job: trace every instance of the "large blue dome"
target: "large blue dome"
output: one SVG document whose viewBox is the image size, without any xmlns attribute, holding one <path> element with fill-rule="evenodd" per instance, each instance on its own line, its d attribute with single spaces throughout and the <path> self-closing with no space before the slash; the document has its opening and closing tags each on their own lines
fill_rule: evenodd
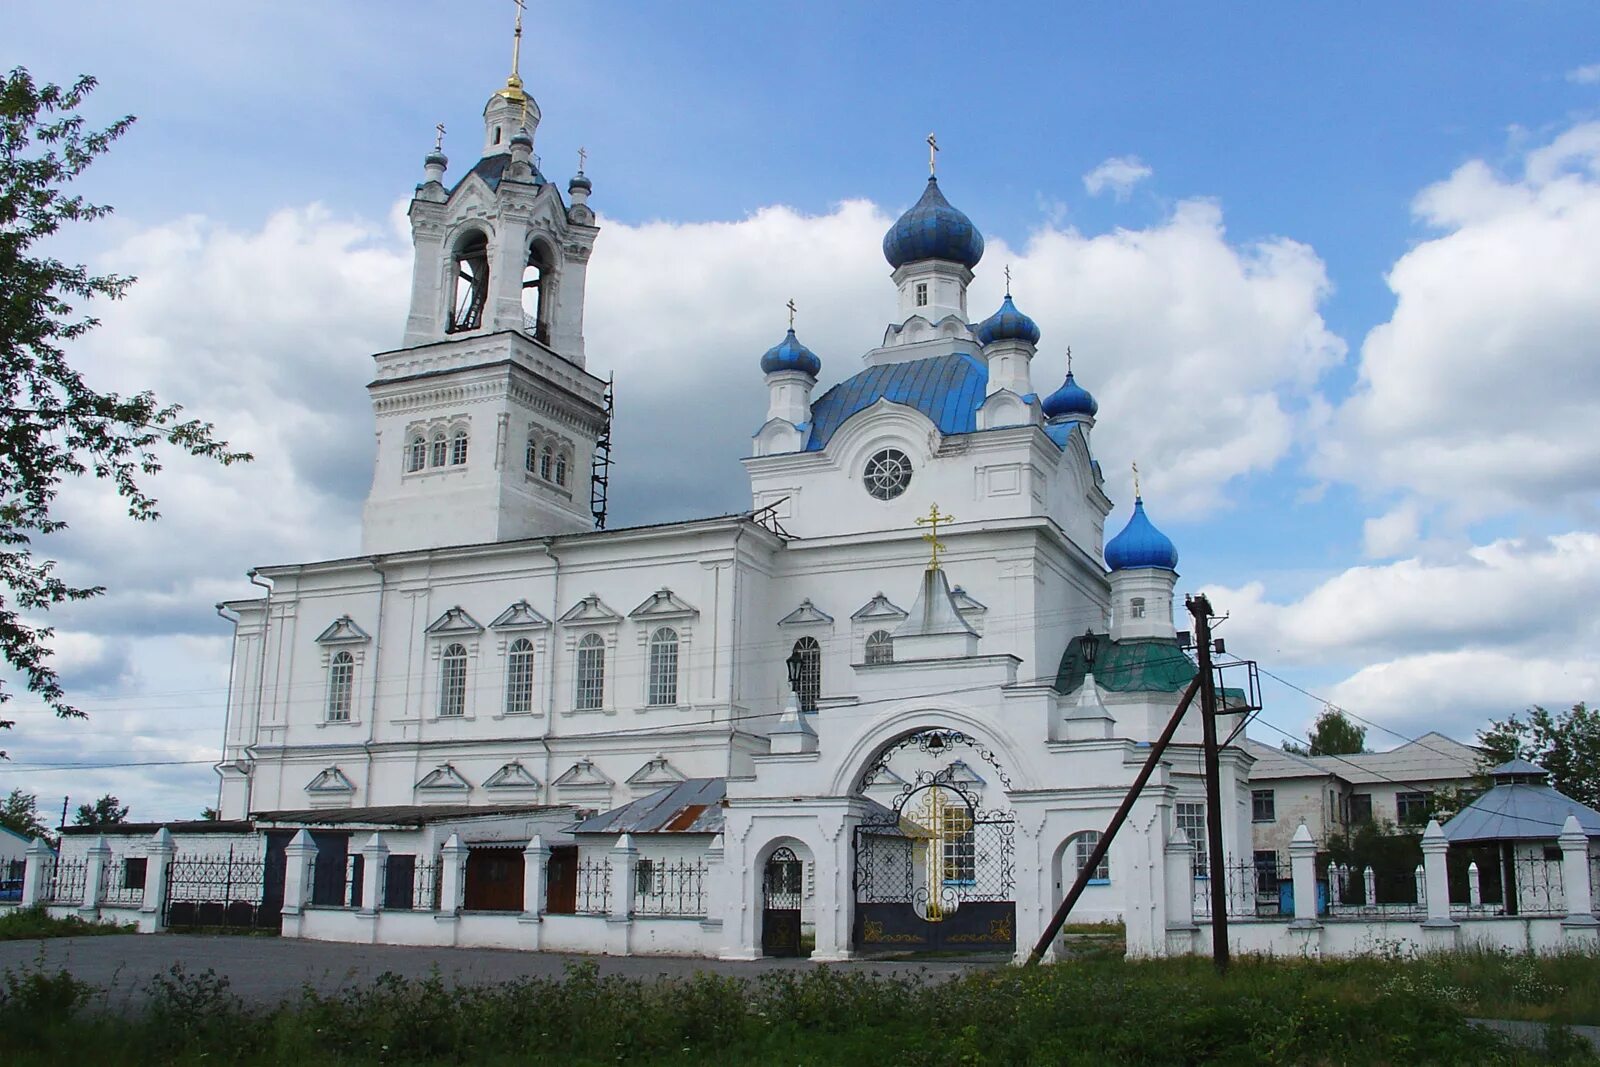
<svg viewBox="0 0 1600 1067">
<path fill-rule="evenodd" d="M 980 261 L 984 250 L 984 242 L 981 234 L 966 215 L 949 204 L 940 191 L 935 178 L 931 177 L 919 201 L 895 222 L 883 239 L 883 252 L 891 267 L 898 268 L 906 263 L 933 259 L 954 261 L 970 269 Z"/>
<path fill-rule="evenodd" d="M 820 358 L 808 348 L 798 341 L 794 330 L 791 326 L 784 340 L 770 349 L 763 356 L 760 364 L 763 374 L 769 374 L 781 371 L 800 371 L 814 377 L 818 376 L 821 366 Z"/>
<path fill-rule="evenodd" d="M 980 346 L 1006 340 L 1019 340 L 1036 346 L 1041 336 L 1039 328 L 1031 318 L 1017 309 L 1008 293 L 999 309 L 973 329 Z"/>
<path fill-rule="evenodd" d="M 1098 404 L 1091 393 L 1076 383 L 1073 374 L 1069 371 L 1062 386 L 1042 401 L 1042 408 L 1045 415 L 1050 418 L 1077 416 L 1094 417 L 1098 411 Z"/>
<path fill-rule="evenodd" d="M 1177 569 L 1178 554 L 1173 542 L 1157 529 L 1146 516 L 1141 498 L 1136 498 L 1132 517 L 1122 531 L 1105 545 L 1104 554 L 1107 566 L 1113 571 L 1146 568 Z"/>
</svg>

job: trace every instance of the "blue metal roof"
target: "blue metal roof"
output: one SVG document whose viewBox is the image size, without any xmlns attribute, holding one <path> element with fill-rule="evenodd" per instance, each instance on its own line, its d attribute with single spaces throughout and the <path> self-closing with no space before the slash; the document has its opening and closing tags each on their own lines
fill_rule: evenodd
<svg viewBox="0 0 1600 1067">
<path fill-rule="evenodd" d="M 1058 419 L 1046 422 L 1043 428 L 1047 436 L 1064 450 L 1074 430 L 1078 428 L 1079 424 L 1078 420 L 1062 420 Z"/>
<path fill-rule="evenodd" d="M 511 161 L 510 153 L 500 153 L 481 158 L 468 173 L 464 175 L 450 190 L 452 195 L 473 173 L 479 175 L 488 185 L 491 190 L 496 190 L 500 181 Z M 531 178 L 532 183 L 538 185 L 546 181 L 535 165 Z"/>
<path fill-rule="evenodd" d="M 943 435 L 969 433 L 976 430 L 976 413 L 986 397 L 987 371 L 985 365 L 971 354 L 957 353 L 949 355 L 871 367 L 830 388 L 812 404 L 812 427 L 805 451 L 821 451 L 844 422 L 882 399 L 915 408 L 929 418 Z"/>
<path fill-rule="evenodd" d="M 1464 808 L 1443 826 L 1444 836 L 1451 842 L 1506 840 L 1552 840 L 1558 837 L 1568 815 L 1575 815 L 1583 832 L 1590 837 L 1600 837 L 1600 813 L 1546 785 L 1517 782 L 1496 785 Z"/>
</svg>

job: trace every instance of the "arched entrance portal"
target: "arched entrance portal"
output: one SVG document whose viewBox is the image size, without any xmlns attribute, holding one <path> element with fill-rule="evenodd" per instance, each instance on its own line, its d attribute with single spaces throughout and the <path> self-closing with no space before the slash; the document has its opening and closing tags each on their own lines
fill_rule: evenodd
<svg viewBox="0 0 1600 1067">
<path fill-rule="evenodd" d="M 855 895 L 854 948 L 861 950 L 1015 951 L 1015 879 L 1014 816 L 1007 810 L 984 806 L 982 791 L 987 783 L 954 754 L 957 749 L 971 749 L 992 767 L 1003 784 L 1010 784 L 991 754 L 955 730 L 923 730 L 888 748 L 862 778 L 863 793 L 887 775 L 905 784 L 891 800 L 861 822 L 854 831 L 853 882 Z M 889 766 L 898 753 L 904 753 L 899 770 Z"/>
<path fill-rule="evenodd" d="M 804 877 L 803 863 L 791 848 L 784 846 L 774 850 L 765 865 L 762 886 L 762 917 L 761 938 L 763 955 L 771 957 L 792 957 L 801 955 L 801 942 Z"/>
</svg>

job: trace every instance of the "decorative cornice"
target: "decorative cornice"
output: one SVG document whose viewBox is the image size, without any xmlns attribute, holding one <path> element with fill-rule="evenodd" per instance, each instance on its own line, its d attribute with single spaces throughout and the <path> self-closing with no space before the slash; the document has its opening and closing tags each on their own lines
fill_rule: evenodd
<svg viewBox="0 0 1600 1067">
<path fill-rule="evenodd" d="M 348 644 L 358 644 L 370 642 L 371 636 L 360 628 L 348 614 L 338 618 L 314 639 L 316 643 L 325 645 Z"/>
</svg>

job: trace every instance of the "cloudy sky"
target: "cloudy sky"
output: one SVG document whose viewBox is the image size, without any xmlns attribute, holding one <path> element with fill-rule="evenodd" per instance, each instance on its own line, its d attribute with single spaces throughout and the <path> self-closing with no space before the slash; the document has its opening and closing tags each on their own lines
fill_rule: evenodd
<svg viewBox="0 0 1600 1067">
<path fill-rule="evenodd" d="M 942 189 L 986 234 L 972 307 L 997 305 L 1007 262 L 1017 300 L 1044 329 L 1035 384 L 1054 387 L 1070 343 L 1079 377 L 1102 401 L 1096 445 L 1123 522 L 1137 458 L 1151 514 L 1180 545 L 1183 591 L 1209 590 L 1231 647 L 1315 697 L 1269 680 L 1262 739 L 1301 732 L 1327 698 L 1372 722 L 1376 748 L 1433 728 L 1467 739 L 1492 715 L 1600 698 L 1600 533 L 1600 10 L 1588 3 L 1337 5 L 782 3 L 748 7 L 598 2 L 531 6 L 522 71 L 545 116 L 535 140 L 545 173 L 564 180 L 585 145 L 603 231 L 590 270 L 587 340 L 592 370 L 618 377 L 616 524 L 734 511 L 748 503 L 739 461 L 765 409 L 758 356 L 781 336 L 791 295 L 827 385 L 856 371 L 895 307 L 878 241 L 923 186 L 926 132 L 938 131 Z M 0 18 L 0 62 L 61 82 L 86 71 L 101 78 L 89 116 L 140 120 L 82 185 L 117 215 L 64 236 L 56 252 L 141 279 L 74 355 L 104 387 L 153 389 L 217 424 L 259 459 L 243 470 L 174 461 L 155 483 L 162 521 L 135 527 L 103 492 L 79 488 L 62 497 L 71 530 L 46 546 L 72 577 L 109 586 L 108 596 L 57 614 L 57 664 L 91 719 L 59 724 L 17 699 L 0 786 L 35 791 L 48 811 L 114 790 L 143 818 L 191 816 L 213 800 L 231 632 L 212 605 L 251 593 L 249 566 L 352 554 L 372 456 L 368 355 L 399 343 L 410 267 L 403 212 L 438 121 L 457 175 L 481 144 L 480 108 L 509 66 L 509 2 L 173 3 L 12 5 Z"/>
</svg>

